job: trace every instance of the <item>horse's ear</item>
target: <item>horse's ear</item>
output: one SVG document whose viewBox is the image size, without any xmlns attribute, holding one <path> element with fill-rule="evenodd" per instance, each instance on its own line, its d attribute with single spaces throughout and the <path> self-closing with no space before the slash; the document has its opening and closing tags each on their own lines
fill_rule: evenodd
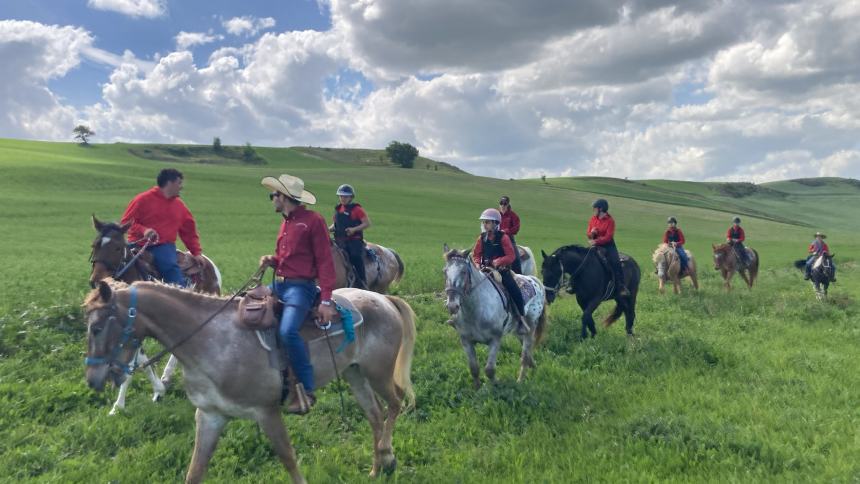
<svg viewBox="0 0 860 484">
<path fill-rule="evenodd" d="M 549 257 L 543 249 L 541 249 L 541 253 L 543 258 L 545 259 Z"/>
<path fill-rule="evenodd" d="M 712 249 L 715 250 L 716 250 L 716 245 L 712 243 Z"/>
<path fill-rule="evenodd" d="M 96 218 L 94 214 L 92 214 L 92 220 L 93 226 L 95 230 L 101 232 L 102 228 L 103 228 L 104 224 Z"/>
<path fill-rule="evenodd" d="M 131 226 L 132 226 L 134 222 L 133 218 L 132 220 L 130 220 L 126 223 L 121 225 L 120 228 L 123 233 L 126 233 Z"/>
<path fill-rule="evenodd" d="M 103 280 L 99 282 L 99 288 L 98 286 L 99 294 L 100 298 L 105 302 L 109 302 L 112 296 L 112 290 L 110 286 L 106 281 Z"/>
<path fill-rule="evenodd" d="M 448 253 L 450 250 L 449 245 L 448 247 L 447 243 L 443 243 L 443 253 Z"/>
<path fill-rule="evenodd" d="M 468 258 L 470 257 L 470 254 L 472 250 L 471 248 L 467 249 L 462 252 L 463 257 Z"/>
</svg>

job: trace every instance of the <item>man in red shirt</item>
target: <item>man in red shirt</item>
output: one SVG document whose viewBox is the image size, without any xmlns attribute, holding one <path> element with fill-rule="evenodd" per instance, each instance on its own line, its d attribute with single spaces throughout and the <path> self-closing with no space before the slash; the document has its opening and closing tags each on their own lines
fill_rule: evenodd
<svg viewBox="0 0 860 484">
<path fill-rule="evenodd" d="M 500 230 L 508 235 L 513 246 L 515 255 L 515 260 L 511 266 L 512 270 L 518 274 L 522 274 L 520 254 L 516 244 L 515 237 L 518 233 L 520 229 L 520 218 L 513 210 L 510 204 L 510 198 L 504 194 L 499 201 L 499 210 L 501 214 L 501 219 Z"/>
<path fill-rule="evenodd" d="M 680 273 L 683 275 L 688 265 L 688 258 L 683 246 L 685 243 L 685 238 L 683 232 L 677 226 L 677 219 L 674 217 L 669 217 L 667 220 L 668 227 L 663 236 L 663 243 L 671 245 L 679 256 L 680 262 Z"/>
<path fill-rule="evenodd" d="M 516 317 L 518 334 L 527 334 L 530 329 L 524 318 L 524 303 L 522 294 L 509 267 L 515 260 L 515 250 L 509 236 L 500 230 L 501 215 L 498 210 L 490 208 L 483 211 L 480 217 L 483 232 L 478 238 L 472 251 L 473 262 L 481 268 L 488 267 L 498 270 L 502 278 L 502 283 L 514 304 L 517 311 Z"/>
<path fill-rule="evenodd" d="M 743 243 L 745 240 L 745 234 L 744 229 L 740 226 L 741 220 L 737 215 L 732 220 L 732 224 L 727 231 L 726 238 L 727 243 L 732 246 L 740 262 L 741 268 L 748 266 L 748 259 L 745 247 Z"/>
<path fill-rule="evenodd" d="M 604 199 L 597 199 L 592 203 L 593 211 L 593 215 L 589 222 L 587 230 L 587 235 L 590 245 L 600 247 L 604 249 L 606 258 L 612 268 L 619 296 L 630 296 L 624 280 L 623 271 L 618 250 L 614 240 L 615 224 L 614 220 L 608 212 L 608 202 Z"/>
<path fill-rule="evenodd" d="M 304 182 L 299 178 L 284 174 L 279 177 L 266 177 L 260 183 L 271 191 L 270 197 L 276 212 L 282 214 L 283 219 L 277 240 L 275 254 L 261 257 L 260 266 L 275 267 L 276 282 L 273 289 L 285 306 L 279 326 L 279 338 L 297 378 L 307 395 L 310 404 L 315 403 L 313 370 L 305 343 L 299 331 L 317 295 L 316 282 L 320 287 L 320 302 L 318 312 L 322 321 L 331 321 L 337 314 L 331 299 L 336 277 L 330 249 L 328 231 L 324 219 L 320 214 L 307 210 L 302 203 L 313 204 L 317 202 L 315 196 L 304 189 Z M 300 400 L 295 396 L 296 392 L 290 392 L 291 401 L 288 405 L 288 413 L 305 413 L 308 409 L 302 407 Z"/>
<path fill-rule="evenodd" d="M 813 240 L 808 247 L 808 256 L 806 262 L 804 279 L 809 280 L 811 276 L 811 272 L 813 263 L 818 256 L 822 254 L 830 254 L 829 248 L 826 242 L 824 242 L 826 235 L 821 232 L 816 232 Z M 836 282 L 835 275 L 835 265 L 832 266 L 833 274 L 830 282 Z"/>
<path fill-rule="evenodd" d="M 354 286 L 363 289 L 367 288 L 364 258 L 365 244 L 363 237 L 363 231 L 370 227 L 371 223 L 366 213 L 360 204 L 354 203 L 355 191 L 351 185 L 345 184 L 339 187 L 336 193 L 340 202 L 335 208 L 333 224 L 328 228 L 334 232 L 336 244 L 348 254 L 350 262 L 354 268 L 356 279 Z"/>
<path fill-rule="evenodd" d="M 147 240 L 154 244 L 146 249 L 152 254 L 154 263 L 164 281 L 184 287 L 185 278 L 178 264 L 175 243 L 178 234 L 188 250 L 199 264 L 204 261 L 194 218 L 179 196 L 183 186 L 183 174 L 176 169 L 168 168 L 160 171 L 157 177 L 157 186 L 135 196 L 127 207 L 120 223 L 133 222 L 128 231 L 128 239 L 141 245 Z"/>
</svg>

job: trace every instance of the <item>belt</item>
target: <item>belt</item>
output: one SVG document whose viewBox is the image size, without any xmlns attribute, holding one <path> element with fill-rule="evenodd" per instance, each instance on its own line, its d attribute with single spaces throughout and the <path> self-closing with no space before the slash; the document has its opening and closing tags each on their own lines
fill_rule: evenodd
<svg viewBox="0 0 860 484">
<path fill-rule="evenodd" d="M 311 279 L 293 278 L 289 278 L 281 276 L 276 276 L 274 280 L 278 283 L 282 283 L 305 284 L 315 284 L 315 280 Z"/>
</svg>

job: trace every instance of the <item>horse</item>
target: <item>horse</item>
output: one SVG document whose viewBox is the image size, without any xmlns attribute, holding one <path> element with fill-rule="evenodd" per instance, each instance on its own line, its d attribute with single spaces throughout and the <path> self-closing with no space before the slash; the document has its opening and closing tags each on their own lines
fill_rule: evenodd
<svg viewBox="0 0 860 484">
<path fill-rule="evenodd" d="M 525 246 L 519 246 L 518 244 L 517 248 L 519 252 L 521 264 L 521 275 L 530 276 L 536 276 L 536 266 L 534 257 L 533 253 L 529 247 Z"/>
<path fill-rule="evenodd" d="M 94 288 L 98 282 L 108 277 L 113 277 L 128 283 L 143 279 L 149 274 L 154 274 L 155 270 L 151 263 L 151 255 L 147 253 L 136 254 L 126 240 L 125 234 L 131 226 L 130 222 L 122 225 L 100 221 L 93 214 L 92 219 L 93 225 L 98 234 L 92 244 L 90 286 Z M 195 280 L 194 289 L 203 292 L 220 294 L 221 274 L 214 262 L 205 256 L 207 263 L 204 267 L 198 267 L 186 253 L 177 251 L 180 265 L 184 272 Z M 154 403 L 163 397 L 175 371 L 177 360 L 171 355 L 160 379 L 155 374 L 151 366 L 146 367 L 145 373 L 152 385 Z M 125 407 L 125 401 L 132 378 L 127 378 L 120 388 L 117 398 L 109 413 L 112 416 Z M 140 364 L 144 364 L 149 360 L 141 347 L 135 357 Z"/>
<path fill-rule="evenodd" d="M 238 326 L 238 302 L 156 282 L 137 282 L 130 285 L 110 279 L 100 282 L 84 301 L 88 340 L 86 378 L 87 384 L 96 391 L 102 391 L 109 376 L 117 386 L 125 377 L 125 370 L 134 357 L 134 347 L 123 334 L 130 334 L 135 344 L 151 336 L 167 347 L 187 339 L 172 350 L 183 366 L 186 393 L 196 409 L 196 434 L 193 453 L 186 477 L 188 483 L 202 480 L 226 423 L 233 418 L 253 419 L 259 424 L 294 482 L 305 482 L 296 462 L 296 455 L 281 417 L 282 371 L 271 366 L 268 353 L 262 346 L 257 333 Z M 373 429 L 373 463 L 370 476 L 393 472 L 397 464 L 392 445 L 394 425 L 399 414 L 414 404 L 414 393 L 411 381 L 411 367 L 416 333 L 415 314 L 407 303 L 399 298 L 348 287 L 334 292 L 348 300 L 362 313 L 364 323 L 355 330 L 356 340 L 339 353 L 330 352 L 330 345 L 339 343 L 319 338 L 308 342 L 316 380 L 321 388 L 341 374 L 347 382 Z M 387 413 L 382 409 L 377 395 L 387 403 Z M 136 306 L 135 317 L 128 310 Z"/>
<path fill-rule="evenodd" d="M 453 325 L 459 335 L 461 344 L 466 354 L 475 390 L 481 387 L 481 382 L 475 348 L 476 342 L 489 345 L 489 353 L 484 371 L 490 381 L 495 382 L 496 359 L 503 335 L 513 330 L 517 324 L 502 295 L 503 290 L 492 282 L 490 277 L 477 268 L 468 255 L 468 251 L 451 250 L 446 243 L 443 248 L 445 283 L 447 309 L 452 316 Z M 535 368 L 535 363 L 532 354 L 534 346 L 542 340 L 547 326 L 547 310 L 543 285 L 535 276 L 514 275 L 517 283 L 533 296 L 524 298 L 525 318 L 530 328 L 529 334 L 519 335 L 522 345 L 518 383 L 524 379 L 528 367 Z"/>
<path fill-rule="evenodd" d="M 834 255 L 823 253 L 816 256 L 812 263 L 810 274 L 810 280 L 815 291 L 817 300 L 822 301 L 827 299 L 827 294 L 829 286 L 833 279 L 835 273 L 834 269 L 833 260 Z M 806 263 L 806 259 L 795 260 L 794 266 L 805 272 Z"/>
<path fill-rule="evenodd" d="M 738 256 L 732 245 L 725 243 L 717 245 L 712 244 L 715 269 L 720 271 L 724 281 L 724 286 L 726 290 L 731 290 L 731 286 L 730 282 L 735 272 L 738 272 L 746 283 L 749 289 L 752 289 L 754 282 L 757 277 L 759 266 L 759 257 L 757 251 L 749 247 L 745 247 L 747 256 L 750 261 L 747 266 L 738 270 Z"/>
<path fill-rule="evenodd" d="M 662 295 L 664 292 L 664 286 L 667 279 L 672 282 L 675 295 L 681 293 L 681 280 L 685 277 L 689 276 L 695 289 L 699 289 L 697 278 L 695 260 L 693 255 L 689 250 L 685 251 L 688 258 L 687 270 L 681 275 L 680 262 L 680 258 L 675 249 L 668 244 L 662 243 L 656 249 L 652 255 L 652 259 L 656 268 L 659 284 L 658 290 Z"/>
<path fill-rule="evenodd" d="M 622 254 L 623 264 L 623 273 L 630 296 L 619 296 L 615 287 L 612 271 L 607 262 L 602 261 L 596 246 L 588 248 L 576 245 L 569 245 L 557 249 L 551 254 L 547 254 L 542 250 L 543 260 L 541 272 L 547 293 L 547 300 L 551 304 L 562 287 L 565 273 L 570 275 L 567 292 L 576 295 L 577 301 L 582 311 L 581 339 L 586 339 L 590 331 L 591 338 L 597 334 L 592 314 L 603 300 L 615 299 L 616 305 L 612 312 L 603 322 L 604 327 L 611 325 L 623 314 L 625 314 L 627 335 L 632 337 L 635 318 L 635 307 L 641 276 L 640 267 L 632 257 Z"/>
<path fill-rule="evenodd" d="M 367 250 L 373 250 L 374 256 L 366 253 L 364 258 L 367 289 L 378 293 L 385 294 L 392 283 L 400 281 L 404 273 L 404 265 L 399 255 L 393 250 L 377 244 L 367 243 Z M 345 251 L 341 249 L 332 240 L 331 247 L 336 273 L 336 288 L 353 287 L 355 279 L 354 269 Z"/>
</svg>

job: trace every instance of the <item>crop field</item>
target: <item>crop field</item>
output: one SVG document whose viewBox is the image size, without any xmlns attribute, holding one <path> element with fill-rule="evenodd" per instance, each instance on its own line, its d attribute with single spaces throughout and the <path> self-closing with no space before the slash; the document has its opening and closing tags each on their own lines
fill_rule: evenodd
<svg viewBox="0 0 860 484">
<path fill-rule="evenodd" d="M 117 389 L 96 395 L 84 383 L 85 329 L 80 305 L 88 289 L 90 244 L 95 236 L 89 216 L 117 221 L 131 197 L 153 185 L 158 170 L 171 165 L 185 172 L 184 200 L 196 217 L 204 252 L 220 266 L 226 293 L 239 287 L 254 271 L 260 255 L 272 253 L 280 221 L 258 180 L 286 172 L 300 177 L 320 201 L 314 208 L 330 218 L 338 184 L 352 183 L 373 222 L 366 239 L 397 250 L 406 264 L 405 278 L 392 289 L 417 312 L 418 335 L 413 369 L 417 406 L 398 421 L 393 440 L 399 468 L 390 479 L 399 482 L 860 482 L 860 300 L 860 188 L 854 180 L 821 179 L 743 186 L 657 180 L 636 182 L 610 179 L 497 180 L 421 165 L 408 169 L 350 161 L 342 151 L 328 158 L 310 150 L 256 148 L 266 164 L 165 162 L 133 156 L 143 145 L 92 145 L 0 140 L 0 454 L 0 482 L 174 482 L 183 480 L 194 442 L 194 412 L 178 377 L 162 402 L 152 404 L 149 383 L 136 375 L 123 413 L 107 416 Z M 517 241 L 539 253 L 572 243 L 583 243 L 592 199 L 605 194 L 618 227 L 616 239 L 621 250 L 634 256 L 643 270 L 634 339 L 625 337 L 622 323 L 599 331 L 596 338 L 579 342 L 580 309 L 568 294 L 551 305 L 548 335 L 536 352 L 537 367 L 521 385 L 515 382 L 519 351 L 517 339 L 508 335 L 500 352 L 497 383 L 473 391 L 463 351 L 443 305 L 442 246 L 471 247 L 479 231 L 478 214 L 507 193 L 523 222 Z M 347 394 L 346 425 L 342 423 L 337 388 L 320 390 L 320 400 L 308 417 L 284 416 L 304 474 L 310 482 L 364 482 L 371 465 L 371 432 L 356 402 Z M 208 482 L 276 482 L 288 478 L 261 431 L 250 421 L 230 422 L 209 467 Z M 685 280 L 683 295 L 658 294 L 650 256 L 660 239 L 669 215 L 677 216 L 699 265 L 701 291 L 694 292 Z M 748 244 L 762 255 L 761 277 L 751 292 L 735 277 L 735 290 L 726 294 L 711 259 L 711 244 L 721 241 L 734 213 L 742 216 Z M 840 272 L 827 302 L 819 302 L 792 262 L 803 256 L 815 230 L 825 231 Z M 606 302 L 595 316 L 599 321 L 613 306 Z M 152 340 L 145 345 L 152 353 L 161 347 Z"/>
</svg>

